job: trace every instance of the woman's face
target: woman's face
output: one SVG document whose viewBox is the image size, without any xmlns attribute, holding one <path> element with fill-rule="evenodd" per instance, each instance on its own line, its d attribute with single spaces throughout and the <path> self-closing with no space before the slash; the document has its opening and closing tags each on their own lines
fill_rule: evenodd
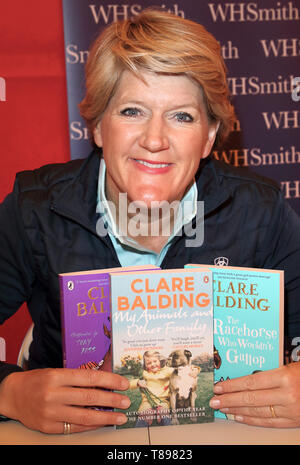
<svg viewBox="0 0 300 465">
<path fill-rule="evenodd" d="M 186 76 L 163 75 L 147 72 L 142 73 L 145 82 L 128 71 L 123 71 L 119 85 L 94 133 L 94 138 L 97 145 L 103 148 L 103 155 L 107 166 L 106 196 L 118 206 L 118 193 L 127 193 L 127 202 L 143 201 L 149 209 L 152 201 L 169 201 L 180 200 L 193 182 L 200 160 L 208 156 L 216 136 L 217 124 L 209 124 L 200 87 Z"/>
</svg>

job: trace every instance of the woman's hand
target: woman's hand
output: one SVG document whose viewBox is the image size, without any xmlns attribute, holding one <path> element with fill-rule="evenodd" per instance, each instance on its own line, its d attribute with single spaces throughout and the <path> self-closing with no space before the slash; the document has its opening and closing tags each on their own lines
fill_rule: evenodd
<svg viewBox="0 0 300 465">
<path fill-rule="evenodd" d="M 10 373 L 0 384 L 0 413 L 12 419 L 18 420 L 28 427 L 46 433 L 62 434 L 64 422 L 71 423 L 71 433 L 95 429 L 102 426 L 126 423 L 126 415 L 120 412 L 106 411 L 99 411 L 86 406 L 94 406 L 127 409 L 130 404 L 129 398 L 118 393 L 110 392 L 110 390 L 126 390 L 129 386 L 128 380 L 122 376 L 101 370 L 64 369 L 39 369 L 30 371 Z"/>
<path fill-rule="evenodd" d="M 214 393 L 217 395 L 211 399 L 210 406 L 224 413 L 234 415 L 235 420 L 250 425 L 268 427 L 276 427 L 281 428 L 296 427 L 300 427 L 300 362 L 295 362 L 279 368 L 217 383 L 214 387 Z"/>
</svg>

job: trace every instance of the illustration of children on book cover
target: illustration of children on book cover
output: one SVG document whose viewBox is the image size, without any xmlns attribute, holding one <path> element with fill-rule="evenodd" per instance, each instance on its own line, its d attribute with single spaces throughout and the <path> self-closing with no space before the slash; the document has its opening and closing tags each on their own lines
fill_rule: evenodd
<svg viewBox="0 0 300 465">
<path fill-rule="evenodd" d="M 130 382 L 130 389 L 125 393 L 131 398 L 131 407 L 126 411 L 128 419 L 127 423 L 120 427 L 164 426 L 176 424 L 187 424 L 213 421 L 214 415 L 209 406 L 209 401 L 213 394 L 213 334 L 212 279 L 210 271 L 188 270 L 166 270 L 137 273 L 133 276 L 116 274 L 111 277 L 111 294 L 113 353 L 113 371 L 127 377 Z"/>
</svg>

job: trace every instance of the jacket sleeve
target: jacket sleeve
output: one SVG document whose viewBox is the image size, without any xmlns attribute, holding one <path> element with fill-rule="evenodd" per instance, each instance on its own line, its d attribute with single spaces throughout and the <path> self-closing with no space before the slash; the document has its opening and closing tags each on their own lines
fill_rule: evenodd
<svg viewBox="0 0 300 465">
<path fill-rule="evenodd" d="M 266 260 L 264 264 L 264 268 L 284 270 L 285 296 L 285 335 L 290 339 L 300 336 L 300 218 L 285 200 L 280 196 L 276 209 L 273 213 L 267 236 L 265 238 L 264 244 Z"/>
<path fill-rule="evenodd" d="M 30 298 L 32 287 L 34 280 L 34 273 L 33 258 L 30 252 L 30 246 L 22 220 L 18 201 L 19 193 L 18 184 L 16 182 L 12 193 L 8 195 L 0 206 L 0 325 L 18 310 L 22 304 Z M 10 372 L 22 370 L 17 366 L 0 362 L 0 383 Z"/>
</svg>

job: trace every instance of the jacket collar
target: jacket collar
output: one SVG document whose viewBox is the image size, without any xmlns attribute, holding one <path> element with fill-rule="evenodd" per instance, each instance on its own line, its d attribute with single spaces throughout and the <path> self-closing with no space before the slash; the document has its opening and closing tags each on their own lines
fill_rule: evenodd
<svg viewBox="0 0 300 465">
<path fill-rule="evenodd" d="M 206 216 L 224 203 L 232 196 L 232 190 L 231 185 L 228 181 L 227 177 L 222 175 L 224 174 L 220 168 L 224 164 L 221 164 L 210 155 L 210 156 L 201 161 L 198 172 L 196 176 L 196 180 L 198 191 L 198 201 L 204 201 L 204 216 Z"/>
<path fill-rule="evenodd" d="M 96 213 L 97 199 L 97 190 L 99 173 L 100 159 L 101 153 L 96 150 L 91 153 L 87 159 L 78 161 L 80 167 L 73 171 L 69 179 L 66 180 L 64 188 L 53 192 L 50 204 L 50 209 L 61 215 L 74 221 L 80 224 L 96 234 L 96 222 L 100 215 Z"/>
<path fill-rule="evenodd" d="M 94 150 L 87 159 L 81 161 L 77 160 L 79 167 L 73 171 L 69 179 L 65 179 L 65 185 L 62 190 L 54 191 L 51 199 L 50 208 L 57 213 L 70 219 L 80 224 L 95 234 L 96 234 L 96 225 L 99 215 L 96 211 L 97 205 L 97 195 L 100 160 L 102 152 L 98 150 Z M 203 160 L 200 165 L 196 178 L 198 193 L 198 201 L 204 201 L 204 214 L 205 216 L 213 211 L 231 197 L 232 193 L 231 188 L 226 177 L 222 176 L 219 165 L 220 163 L 210 156 Z"/>
</svg>

